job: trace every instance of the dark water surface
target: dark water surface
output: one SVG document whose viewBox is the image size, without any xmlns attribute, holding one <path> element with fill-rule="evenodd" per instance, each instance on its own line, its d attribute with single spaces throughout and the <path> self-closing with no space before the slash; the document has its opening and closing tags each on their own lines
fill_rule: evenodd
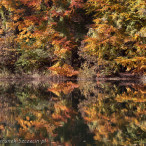
<svg viewBox="0 0 146 146">
<path fill-rule="evenodd" d="M 145 135 L 146 137 L 146 110 L 145 106 L 146 100 L 145 96 L 146 92 L 144 85 L 145 84 L 125 82 L 102 82 L 79 81 L 75 83 L 68 81 L 69 82 L 55 83 L 41 83 L 37 84 L 33 83 L 8 83 L 0 82 L 0 143 L 11 145 L 39 145 L 64 146 L 82 146 L 86 145 L 89 146 L 100 145 L 98 146 L 107 145 L 144 145 L 146 142 Z"/>
</svg>

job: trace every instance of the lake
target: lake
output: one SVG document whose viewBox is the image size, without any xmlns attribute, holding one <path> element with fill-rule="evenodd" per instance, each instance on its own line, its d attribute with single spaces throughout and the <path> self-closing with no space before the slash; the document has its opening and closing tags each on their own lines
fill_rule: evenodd
<svg viewBox="0 0 146 146">
<path fill-rule="evenodd" d="M 42 83 L 18 81 L 16 82 L 0 82 L 0 143 L 11 145 L 38 145 L 67 146 L 89 146 L 100 145 L 98 146 L 107 145 L 144 145 L 146 142 L 146 110 L 145 106 L 146 100 L 145 96 L 146 94 L 145 86 L 143 83 L 130 81 L 112 81 L 108 82 L 98 81 L 81 81 L 49 82 Z"/>
</svg>

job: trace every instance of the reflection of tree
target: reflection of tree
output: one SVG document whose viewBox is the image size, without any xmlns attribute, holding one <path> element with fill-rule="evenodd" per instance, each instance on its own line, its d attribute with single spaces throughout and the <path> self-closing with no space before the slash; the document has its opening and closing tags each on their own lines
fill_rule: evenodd
<svg viewBox="0 0 146 146">
<path fill-rule="evenodd" d="M 127 92 L 122 93 L 124 94 L 118 95 L 117 94 L 117 98 L 116 98 L 118 102 L 132 101 L 135 102 L 146 102 L 145 94 L 146 94 L 142 87 L 140 88 L 136 86 L 135 87 L 134 85 L 133 90 L 128 87 L 126 88 L 127 90 Z"/>
<path fill-rule="evenodd" d="M 67 107 L 66 109 L 62 110 L 62 108 L 65 108 L 65 102 L 52 100 L 52 97 L 47 97 L 52 94 L 48 94 L 47 89 L 46 87 L 39 87 L 35 88 L 32 86 L 29 87 L 29 85 L 24 87 L 19 86 L 15 85 L 17 86 L 12 86 L 8 87 L 8 90 L 5 86 L 5 91 L 3 90 L 1 97 L 2 98 L 1 103 L 3 111 L 0 114 L 2 117 L 0 121 L 3 124 L 0 124 L 0 129 L 3 131 L 0 134 L 1 139 L 3 136 L 7 138 L 14 138 L 35 139 L 40 139 L 47 138 L 51 136 L 53 136 L 53 130 L 58 126 L 55 118 L 55 114 L 58 114 L 56 110 L 58 109 L 57 106 L 58 102 L 63 113 L 59 112 L 61 117 L 61 113 L 64 120 Z M 14 99 L 12 103 L 12 100 L 11 100 L 13 96 L 15 100 Z M 7 95 L 9 99 L 5 98 Z M 14 105 L 17 108 L 13 108 Z M 6 115 L 4 112 L 6 109 Z M 10 121 L 10 116 L 12 120 Z M 11 121 L 14 121 L 13 124 Z M 61 118 L 60 121 L 62 120 Z"/>
<path fill-rule="evenodd" d="M 7 135 L 10 133 L 8 131 L 10 126 L 15 124 L 16 122 L 14 118 L 13 111 L 15 108 L 16 110 L 15 106 L 19 103 L 17 99 L 14 95 L 12 91 L 14 86 L 8 86 L 10 85 L 3 83 L 5 84 L 0 83 L 0 140 L 4 135 L 8 134 Z M 7 93 L 8 91 L 9 93 L 9 94 Z"/>
<path fill-rule="evenodd" d="M 57 144 L 69 144 L 74 143 L 74 139 L 76 143 L 80 142 L 83 143 L 83 140 L 90 135 L 90 139 L 93 139 L 93 134 L 89 134 L 89 130 L 87 126 L 79 119 L 76 111 L 72 107 L 72 102 L 68 95 L 75 87 L 76 89 L 78 85 L 67 81 L 67 84 L 63 83 L 54 85 L 54 83 L 51 87 L 47 86 L 39 86 L 35 87 L 27 85 L 28 86 L 20 86 L 15 85 L 12 90 L 11 85 L 9 88 L 9 92 L 7 89 L 7 94 L 14 95 L 15 99 L 16 97 L 19 103 L 15 104 L 16 108 L 13 108 L 11 112 L 12 113 L 8 112 L 9 115 L 13 115 L 13 119 L 14 123 L 10 125 L 9 122 L 4 125 L 0 125 L 0 129 L 2 130 L 1 139 L 3 135 L 6 139 L 14 139 L 12 138 L 19 139 L 19 138 L 26 139 L 42 139 L 46 138 L 49 142 L 53 142 Z M 53 94 L 51 94 L 46 90 L 53 88 L 60 91 L 60 96 L 59 98 Z M 64 141 L 60 140 L 62 136 L 59 134 L 65 130 L 67 131 L 66 135 L 63 135 Z M 82 126 L 85 129 L 77 129 Z M 92 140 L 91 140 L 90 144 L 93 143 Z"/>
<path fill-rule="evenodd" d="M 90 144 L 94 144 L 93 136 L 94 135 L 90 133 L 88 128 L 87 126 L 81 118 L 80 120 L 80 117 L 76 111 L 72 106 L 73 106 L 73 103 L 71 102 L 71 98 L 77 98 L 73 96 L 80 96 L 80 94 L 75 92 L 75 94 L 73 91 L 74 89 L 79 87 L 79 85 L 71 82 L 65 82 L 67 83 L 63 83 L 53 84 L 48 90 L 54 93 L 62 99 L 58 100 L 55 97 L 54 109 L 54 113 L 52 114 L 52 118 L 54 121 L 55 125 L 57 125 L 56 129 L 54 131 L 55 136 L 56 134 L 55 141 L 57 141 L 60 143 L 70 145 L 83 145 L 86 143 Z M 67 96 L 72 92 L 73 92 L 72 97 L 67 100 Z"/>
<path fill-rule="evenodd" d="M 37 91 L 36 90 L 37 94 L 33 91 L 29 89 L 27 91 L 25 87 L 26 92 L 17 92 L 17 97 L 19 97 L 22 103 L 23 104 L 18 105 L 17 110 L 13 111 L 15 112 L 15 120 L 17 121 L 16 125 L 17 129 L 16 134 L 12 133 L 17 137 L 18 137 L 26 139 L 41 139 L 48 138 L 53 140 L 55 136 L 53 131 L 59 126 L 65 125 L 63 124 L 66 123 L 68 118 L 71 118 L 71 114 L 73 114 L 73 113 L 67 101 L 63 99 L 58 99 L 50 97 L 47 99 L 42 99 L 40 95 L 42 95 L 39 93 L 43 92 L 41 90 Z M 47 92 L 47 87 L 46 90 Z M 47 94 L 50 95 L 52 94 Z"/>
<path fill-rule="evenodd" d="M 67 82 L 65 83 L 53 83 L 51 87 L 51 88 L 48 89 L 48 91 L 50 91 L 57 95 L 57 96 L 61 96 L 60 95 L 63 91 L 64 94 L 68 94 L 72 92 L 74 89 L 74 88 L 78 88 L 79 86 L 80 85 L 71 82 Z"/>
<path fill-rule="evenodd" d="M 140 90 L 137 90 L 131 87 L 127 88 L 123 86 L 116 86 L 113 84 L 112 85 L 100 84 L 97 87 L 98 92 L 95 95 L 95 87 L 94 90 L 89 92 L 94 92 L 94 96 L 91 96 L 87 98 L 87 99 L 79 103 L 79 111 L 81 112 L 82 116 L 88 125 L 91 131 L 95 133 L 95 140 L 102 141 L 106 143 L 117 144 L 121 145 L 139 143 L 144 143 L 144 133 L 146 129 L 144 128 L 145 126 L 145 119 L 144 121 L 145 108 L 144 110 L 145 105 L 144 103 L 145 101 L 143 92 L 140 92 Z"/>
<path fill-rule="evenodd" d="M 79 83 L 79 89 L 74 88 L 78 88 L 77 84 L 69 82 L 61 83 L 49 85 L 39 85 L 35 87 L 29 85 L 23 86 L 17 85 L 9 86 L 1 88 L 1 94 L 0 95 L 1 99 L 0 106 L 1 110 L 0 115 L 1 115 L 0 124 L 0 138 L 4 137 L 7 139 L 19 138 L 28 139 L 42 139 L 46 138 L 49 142 L 53 142 L 57 145 L 61 144 L 64 145 L 84 145 L 88 144 L 93 145 L 113 144 L 121 145 L 136 144 L 140 144 L 144 143 L 145 119 L 145 108 L 144 87 L 136 85 L 119 86 L 113 83 L 98 83 L 98 84 L 90 82 Z M 57 92 L 58 94 L 54 93 Z"/>
<path fill-rule="evenodd" d="M 97 144 L 96 143 L 93 138 L 94 134 L 93 134 L 89 131 L 88 127 L 84 122 L 83 120 L 79 119 L 79 117 L 74 118 L 73 120 L 69 119 L 67 123 L 65 123 L 62 127 L 58 127 L 55 131 L 57 134 L 56 138 L 54 139 L 61 142 L 69 142 L 70 145 L 80 145 L 80 146 L 88 144 L 93 145 Z"/>
</svg>

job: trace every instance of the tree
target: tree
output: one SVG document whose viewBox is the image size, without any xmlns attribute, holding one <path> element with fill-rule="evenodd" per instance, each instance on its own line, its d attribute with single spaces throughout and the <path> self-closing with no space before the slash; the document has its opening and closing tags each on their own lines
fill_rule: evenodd
<svg viewBox="0 0 146 146">
<path fill-rule="evenodd" d="M 145 28 L 145 20 L 144 16 L 145 12 L 145 0 L 138 0 L 130 1 L 132 0 L 124 1 L 126 0 L 121 1 L 115 0 L 116 1 L 110 0 L 106 1 L 106 0 L 101 1 L 97 0 L 96 1 L 88 0 L 86 4 L 86 9 L 88 13 L 94 13 L 94 21 L 93 19 L 94 24 L 89 29 L 87 37 L 83 41 L 84 46 L 81 49 L 81 53 L 87 56 L 89 55 L 88 59 L 90 62 L 90 56 L 96 58 L 96 62 L 98 62 L 98 70 L 105 73 L 110 74 L 116 73 L 122 71 L 134 71 L 138 73 L 143 72 L 145 68 L 145 41 L 145 36 L 144 32 Z M 123 66 L 121 69 L 121 65 Z"/>
</svg>

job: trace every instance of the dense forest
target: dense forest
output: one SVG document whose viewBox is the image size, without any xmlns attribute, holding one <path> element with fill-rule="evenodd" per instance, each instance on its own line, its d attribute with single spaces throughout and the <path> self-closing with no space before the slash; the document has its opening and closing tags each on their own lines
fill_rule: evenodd
<svg viewBox="0 0 146 146">
<path fill-rule="evenodd" d="M 0 70 L 1 74 L 5 74 L 8 72 L 12 74 L 32 73 L 36 72 L 41 73 L 57 74 L 63 76 L 69 77 L 76 76 L 80 74 L 92 76 L 118 75 L 121 73 L 126 73 L 142 75 L 145 74 L 146 64 L 145 66 L 146 60 L 145 56 L 146 54 L 145 48 L 146 38 L 146 4 L 145 0 L 1 0 L 0 3 Z"/>
<path fill-rule="evenodd" d="M 36 145 L 44 144 L 48 145 L 73 146 L 86 146 L 119 145 L 142 145 L 146 145 L 146 140 L 145 136 L 146 130 L 146 112 L 145 108 L 146 98 L 145 99 L 146 92 L 145 88 L 146 82 L 146 44 L 146 0 L 0 0 L 0 144 L 5 145 L 17 145 L 32 142 L 37 143 Z M 29 139 L 29 142 L 24 141 Z"/>
</svg>

